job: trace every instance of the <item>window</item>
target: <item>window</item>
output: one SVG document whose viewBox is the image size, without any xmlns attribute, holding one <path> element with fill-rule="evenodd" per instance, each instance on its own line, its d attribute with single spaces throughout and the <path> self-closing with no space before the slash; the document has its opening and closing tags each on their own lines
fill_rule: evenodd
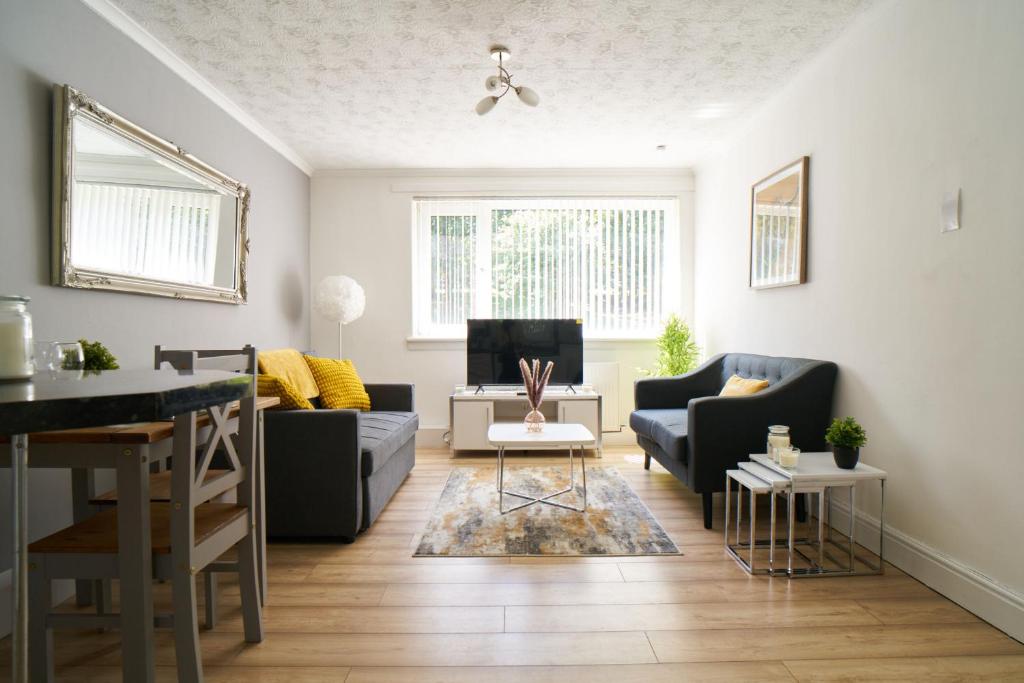
<svg viewBox="0 0 1024 683">
<path fill-rule="evenodd" d="M 613 199 L 609 198 L 539 199 L 418 199 L 414 201 L 414 335 L 418 337 L 464 338 L 466 318 L 583 318 L 588 337 L 654 337 L 666 315 L 677 308 L 679 247 L 676 200 L 660 198 Z"/>
</svg>

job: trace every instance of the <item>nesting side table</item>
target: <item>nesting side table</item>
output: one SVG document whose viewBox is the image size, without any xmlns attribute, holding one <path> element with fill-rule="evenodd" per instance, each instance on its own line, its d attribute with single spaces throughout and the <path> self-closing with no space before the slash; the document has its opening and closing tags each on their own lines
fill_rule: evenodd
<svg viewBox="0 0 1024 683">
<path fill-rule="evenodd" d="M 786 567 L 775 568 L 774 558 L 777 547 L 774 530 L 774 513 L 772 521 L 772 534 L 767 544 L 770 549 L 769 574 L 784 574 L 791 578 L 822 576 L 847 576 L 880 574 L 884 572 L 884 497 L 887 474 L 883 470 L 861 463 L 852 469 L 841 469 L 835 465 L 832 454 L 828 452 L 810 452 L 801 454 L 798 466 L 792 469 L 783 468 L 765 454 L 750 454 L 751 462 L 739 464 L 741 473 L 756 478 L 752 485 L 762 482 L 757 488 L 770 490 L 774 502 L 774 495 L 785 495 L 788 500 L 786 551 Z M 855 533 L 856 523 L 855 488 L 857 482 L 876 481 L 880 484 L 879 548 L 877 565 L 856 553 Z M 816 494 L 818 498 L 818 530 L 816 542 L 805 539 L 817 551 L 816 556 L 808 556 L 797 547 L 794 514 L 795 496 L 802 493 Z M 849 527 L 845 546 L 832 539 L 831 502 L 833 489 L 847 488 L 849 499 Z M 752 568 L 730 548 L 731 553 L 748 572 Z M 807 567 L 796 567 L 793 562 L 797 555 L 807 562 Z M 845 557 L 839 559 L 829 552 L 829 545 L 841 551 Z M 869 571 L 857 570 L 857 562 L 867 567 Z M 751 547 L 758 543 L 751 532 Z M 832 563 L 835 567 L 826 566 L 826 560 Z M 725 540 L 728 547 L 728 528 Z"/>
</svg>

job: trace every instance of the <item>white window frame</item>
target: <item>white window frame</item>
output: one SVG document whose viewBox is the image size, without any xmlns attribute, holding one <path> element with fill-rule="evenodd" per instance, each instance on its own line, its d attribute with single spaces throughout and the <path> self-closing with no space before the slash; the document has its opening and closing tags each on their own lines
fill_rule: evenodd
<svg viewBox="0 0 1024 683">
<path fill-rule="evenodd" d="M 466 325 L 435 325 L 429 320 L 432 292 L 430 287 L 421 286 L 422 279 L 430 277 L 431 262 L 429 249 L 419 247 L 430 244 L 430 226 L 432 216 L 475 215 L 478 232 L 476 242 L 476 287 L 478 292 L 490 292 L 491 230 L 491 212 L 497 208 L 508 208 L 511 203 L 518 209 L 551 209 L 560 201 L 589 202 L 599 208 L 614 209 L 616 203 L 650 200 L 666 201 L 665 234 L 662 258 L 662 288 L 659 293 L 662 319 L 680 313 L 682 277 L 681 232 L 678 196 L 667 195 L 585 196 L 561 196 L 525 197 L 512 195 L 496 197 L 438 197 L 416 196 L 411 203 L 412 225 L 412 341 L 465 341 Z M 585 324 L 584 335 L 587 340 L 650 340 L 656 337 L 661 329 L 631 330 L 602 330 L 595 334 L 588 331 Z M 491 318 L 491 296 L 478 295 L 473 316 L 480 318 Z M 431 204 L 436 204 L 437 210 L 432 210 Z"/>
</svg>

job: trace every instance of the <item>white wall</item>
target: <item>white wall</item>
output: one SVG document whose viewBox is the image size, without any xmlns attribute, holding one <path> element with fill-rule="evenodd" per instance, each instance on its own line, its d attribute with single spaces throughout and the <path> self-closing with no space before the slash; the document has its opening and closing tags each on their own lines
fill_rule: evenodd
<svg viewBox="0 0 1024 683">
<path fill-rule="evenodd" d="M 841 366 L 836 414 L 857 416 L 870 436 L 862 459 L 889 471 L 885 521 L 893 526 L 892 559 L 1018 638 L 1024 638 L 1024 519 L 1019 494 L 1024 475 L 1024 423 L 1020 416 L 1024 337 L 1021 297 L 1024 292 L 1024 234 L 1020 186 L 1024 177 L 1024 3 L 1014 0 L 903 0 L 874 9 L 786 87 L 717 155 L 697 168 L 696 217 L 696 321 L 709 353 L 732 350 L 831 359 Z M 809 282 L 802 286 L 756 292 L 747 288 L 750 185 L 770 171 L 804 154 L 810 156 Z M 939 213 L 943 192 L 962 188 L 961 232 L 939 234 Z M 878 501 L 870 496 L 863 505 L 874 512 Z"/>
<path fill-rule="evenodd" d="M 689 172 L 479 171 L 365 172 L 317 173 L 312 182 L 311 227 L 311 281 L 313 289 L 326 275 L 345 274 L 355 278 L 366 290 L 367 303 L 365 316 L 344 328 L 344 356 L 352 358 L 365 381 L 414 381 L 424 443 L 436 443 L 436 438 L 448 425 L 448 397 L 454 386 L 465 382 L 465 344 L 426 344 L 406 342 L 412 333 L 411 278 L 412 197 L 417 196 L 491 196 L 513 194 L 538 196 L 576 193 L 621 195 L 647 193 L 679 196 L 681 233 L 680 246 L 682 315 L 692 320 L 692 176 Z M 638 366 L 651 366 L 656 354 L 653 342 L 598 342 L 585 345 L 585 361 L 617 360 L 620 364 L 620 415 L 624 423 L 632 406 L 632 384 Z M 326 356 L 338 353 L 338 327 L 314 314 L 311 323 L 313 349 Z"/>
</svg>

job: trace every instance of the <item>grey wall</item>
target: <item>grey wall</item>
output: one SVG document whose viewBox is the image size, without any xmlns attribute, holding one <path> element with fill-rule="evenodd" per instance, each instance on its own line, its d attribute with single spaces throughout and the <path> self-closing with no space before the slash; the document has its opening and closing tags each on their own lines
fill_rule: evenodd
<svg viewBox="0 0 1024 683">
<path fill-rule="evenodd" d="M 225 347 L 252 343 L 260 347 L 309 347 L 308 292 L 309 178 L 132 41 L 76 0 L 0 0 L 0 293 L 30 296 L 36 339 L 100 339 L 109 347 L 125 367 L 145 367 L 151 362 L 153 345 Z M 58 288 L 49 285 L 51 142 L 51 88 L 54 83 L 70 83 L 144 128 L 177 143 L 210 164 L 250 186 L 252 193 L 250 221 L 252 246 L 249 264 L 249 305 L 237 306 Z M 70 519 L 66 474 L 33 472 L 30 482 L 32 499 L 31 532 L 35 536 L 55 530 Z M 0 569 L 9 567 L 9 531 L 5 523 L 0 524 Z M 0 520 L 8 519 L 8 473 L 0 470 Z"/>
</svg>

